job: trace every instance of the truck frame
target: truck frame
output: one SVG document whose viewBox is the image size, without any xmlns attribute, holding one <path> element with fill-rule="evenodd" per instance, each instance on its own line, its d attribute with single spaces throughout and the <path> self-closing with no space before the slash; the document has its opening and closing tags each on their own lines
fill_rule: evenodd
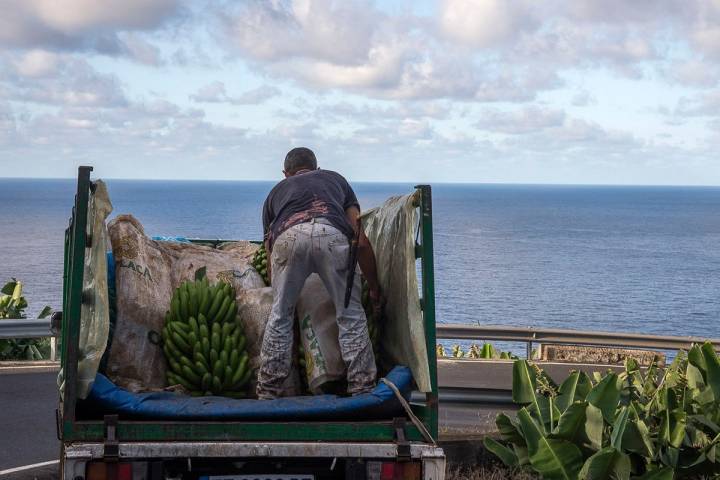
<svg viewBox="0 0 720 480">
<path fill-rule="evenodd" d="M 93 183 L 90 179 L 92 167 L 79 167 L 74 207 L 65 236 L 64 256 L 61 365 L 65 380 L 65 389 L 57 413 L 58 435 L 61 441 L 61 480 L 78 480 L 102 478 L 128 480 L 178 478 L 188 479 L 311 478 L 306 476 L 286 476 L 284 471 L 301 472 L 322 468 L 315 478 L 409 478 L 391 475 L 393 470 L 385 464 L 415 464 L 417 473 L 411 478 L 444 479 L 445 457 L 441 448 L 427 438 L 415 424 L 405 418 L 365 421 L 259 422 L 237 421 L 142 421 L 119 418 L 115 415 L 105 415 L 102 419 L 88 420 L 78 416 L 77 376 L 82 303 L 92 297 L 82 290 L 85 253 L 94 240 L 87 234 L 88 202 Z M 431 390 L 419 402 L 413 401 L 412 410 L 434 439 L 438 434 L 438 387 L 437 380 L 431 186 L 419 184 L 419 224 L 416 239 L 416 256 L 421 262 L 421 297 L 431 384 Z M 248 462 L 254 462 L 283 473 L 271 476 L 216 475 Z M 208 244 L 209 240 L 193 240 Z"/>
</svg>

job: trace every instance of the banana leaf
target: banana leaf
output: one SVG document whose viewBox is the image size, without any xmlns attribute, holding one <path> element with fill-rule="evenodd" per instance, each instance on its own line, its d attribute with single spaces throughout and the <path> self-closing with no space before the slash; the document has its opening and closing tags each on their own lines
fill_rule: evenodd
<svg viewBox="0 0 720 480">
<path fill-rule="evenodd" d="M 686 369 L 686 374 L 687 384 L 689 388 L 696 389 L 702 389 L 705 385 L 705 381 L 701 371 L 696 367 L 689 362 Z"/>
<path fill-rule="evenodd" d="M 518 458 L 514 451 L 489 437 L 484 437 L 483 444 L 486 449 L 497 456 L 505 465 L 511 467 L 518 466 Z"/>
<path fill-rule="evenodd" d="M 706 382 L 712 389 L 716 400 L 720 400 L 720 362 L 713 346 L 710 342 L 706 342 L 701 348 L 706 367 Z"/>
<path fill-rule="evenodd" d="M 620 396 L 620 389 L 618 383 L 618 376 L 614 373 L 608 373 L 604 378 L 591 389 L 587 396 L 587 401 L 601 410 L 603 417 L 607 423 L 611 424 L 614 422 L 615 412 Z"/>
<path fill-rule="evenodd" d="M 576 402 L 563 412 L 560 418 L 557 426 L 550 436 L 553 438 L 557 438 L 571 441 L 577 445 L 588 448 L 594 451 L 600 450 L 602 442 L 603 420 L 600 410 L 586 402 Z"/>
<path fill-rule="evenodd" d="M 565 411 L 568 407 L 576 401 L 584 401 L 592 387 L 592 383 L 586 373 L 577 371 L 573 371 L 561 385 L 559 389 L 559 395 L 557 399 L 557 406 L 561 411 Z"/>
<path fill-rule="evenodd" d="M 7 295 L 12 295 L 14 291 L 15 287 L 17 283 L 17 280 L 13 279 L 5 284 L 0 291 L 0 293 Z"/>
<path fill-rule="evenodd" d="M 631 477 L 634 480 L 673 480 L 674 476 L 674 470 L 670 467 L 663 467 L 655 470 L 651 470 L 640 476 Z"/>
<path fill-rule="evenodd" d="M 536 375 L 533 369 L 531 368 L 526 360 L 520 360 L 513 363 L 513 367 L 512 398 L 515 403 L 522 404 L 529 404 L 536 402 Z"/>
<path fill-rule="evenodd" d="M 630 411 L 628 407 L 622 407 L 618 413 L 615 420 L 613 426 L 610 440 L 611 446 L 620 451 L 622 448 L 622 441 L 626 428 Z"/>
<path fill-rule="evenodd" d="M 612 447 L 607 447 L 594 454 L 586 460 L 579 474 L 579 478 L 585 480 L 605 480 L 609 479 L 618 480 L 626 480 L 630 478 L 630 469 L 631 465 L 630 458 L 625 454 Z"/>
<path fill-rule="evenodd" d="M 661 450 L 659 457 L 660 461 L 665 465 L 670 467 L 677 468 L 679 462 L 680 450 L 673 447 L 669 447 Z"/>
<path fill-rule="evenodd" d="M 517 416 L 520 430 L 525 440 L 528 450 L 529 457 L 533 455 L 537 452 L 541 438 L 544 436 L 544 432 L 529 412 L 527 408 L 523 407 L 518 412 Z"/>
<path fill-rule="evenodd" d="M 695 344 L 690 349 L 687 354 L 687 358 L 689 363 L 694 366 L 700 371 L 703 376 L 706 384 L 707 382 L 706 374 L 707 368 L 703 354 L 699 345 Z"/>
<path fill-rule="evenodd" d="M 500 413 L 496 418 L 496 424 L 502 440 L 518 445 L 525 446 L 525 440 L 522 436 L 518 425 L 509 417 L 505 413 Z"/>
<path fill-rule="evenodd" d="M 655 356 L 652 362 L 645 372 L 643 382 L 642 393 L 644 397 L 648 397 L 654 394 L 657 388 L 658 381 L 658 358 Z"/>
<path fill-rule="evenodd" d="M 685 412 L 678 410 L 666 410 L 660 412 L 661 419 L 658 437 L 662 444 L 671 446 L 675 448 L 680 448 L 685 436 L 685 430 L 687 423 L 687 416 Z"/>
<path fill-rule="evenodd" d="M 622 439 L 623 450 L 630 452 L 636 453 L 646 458 L 654 458 L 654 449 L 649 429 L 643 420 L 630 420 L 627 424 Z"/>
<path fill-rule="evenodd" d="M 577 474 L 582 466 L 583 461 L 581 452 L 577 446 L 570 442 L 562 439 L 546 438 L 538 425 L 525 407 L 518 411 L 518 419 L 520 423 L 520 428 L 527 442 L 530 463 L 535 470 L 542 475 L 544 479 L 561 479 L 568 480 L 577 478 Z"/>
<path fill-rule="evenodd" d="M 583 457 L 578 447 L 571 443 L 563 440 L 542 438 L 538 451 L 533 455 L 529 457 L 531 466 L 547 480 L 561 479 L 564 480 L 573 480 L 577 478 L 578 473 L 582 467 L 583 463 Z"/>
</svg>

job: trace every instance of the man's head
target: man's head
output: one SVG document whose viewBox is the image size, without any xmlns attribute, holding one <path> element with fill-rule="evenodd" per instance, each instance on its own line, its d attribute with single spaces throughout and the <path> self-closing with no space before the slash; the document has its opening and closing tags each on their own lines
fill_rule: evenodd
<svg viewBox="0 0 720 480">
<path fill-rule="evenodd" d="M 317 161 L 315 155 L 312 150 L 304 147 L 298 147 L 289 151 L 286 156 L 284 162 L 284 168 L 283 173 L 285 174 L 286 178 L 294 175 L 298 172 L 304 170 L 317 170 Z"/>
</svg>

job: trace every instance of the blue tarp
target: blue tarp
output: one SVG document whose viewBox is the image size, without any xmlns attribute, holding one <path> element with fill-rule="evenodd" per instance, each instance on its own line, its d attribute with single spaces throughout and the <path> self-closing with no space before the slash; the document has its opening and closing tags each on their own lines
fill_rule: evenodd
<svg viewBox="0 0 720 480">
<path fill-rule="evenodd" d="M 402 406 L 389 387 L 381 383 L 370 393 L 349 397 L 326 395 L 281 398 L 273 400 L 233 399 L 222 397 L 193 397 L 171 392 L 132 393 L 117 386 L 102 374 L 98 374 L 83 408 L 121 415 L 125 418 L 164 420 L 232 420 L 259 421 L 348 420 L 386 419 L 405 415 Z M 413 382 L 410 368 L 397 366 L 385 377 L 398 387 L 405 399 L 409 400 Z"/>
</svg>

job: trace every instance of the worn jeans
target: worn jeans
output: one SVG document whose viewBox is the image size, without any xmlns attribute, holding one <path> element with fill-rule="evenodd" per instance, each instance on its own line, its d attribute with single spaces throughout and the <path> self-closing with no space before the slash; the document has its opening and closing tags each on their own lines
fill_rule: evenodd
<svg viewBox="0 0 720 480">
<path fill-rule="evenodd" d="M 323 220 L 315 220 L 293 226 L 281 234 L 275 241 L 271 257 L 273 300 L 273 305 L 265 331 L 261 351 L 261 364 L 258 376 L 257 393 L 260 399 L 276 398 L 281 395 L 283 383 L 290 373 L 294 330 L 293 326 L 296 303 L 307 278 L 313 273 L 318 273 L 334 303 L 337 316 L 341 354 L 347 369 L 348 393 L 353 394 L 366 392 L 374 388 L 376 373 L 375 360 L 368 332 L 366 317 L 361 302 L 361 283 L 359 269 L 357 269 L 350 301 L 348 308 L 344 308 L 349 250 L 349 242 L 347 236 Z"/>
</svg>

